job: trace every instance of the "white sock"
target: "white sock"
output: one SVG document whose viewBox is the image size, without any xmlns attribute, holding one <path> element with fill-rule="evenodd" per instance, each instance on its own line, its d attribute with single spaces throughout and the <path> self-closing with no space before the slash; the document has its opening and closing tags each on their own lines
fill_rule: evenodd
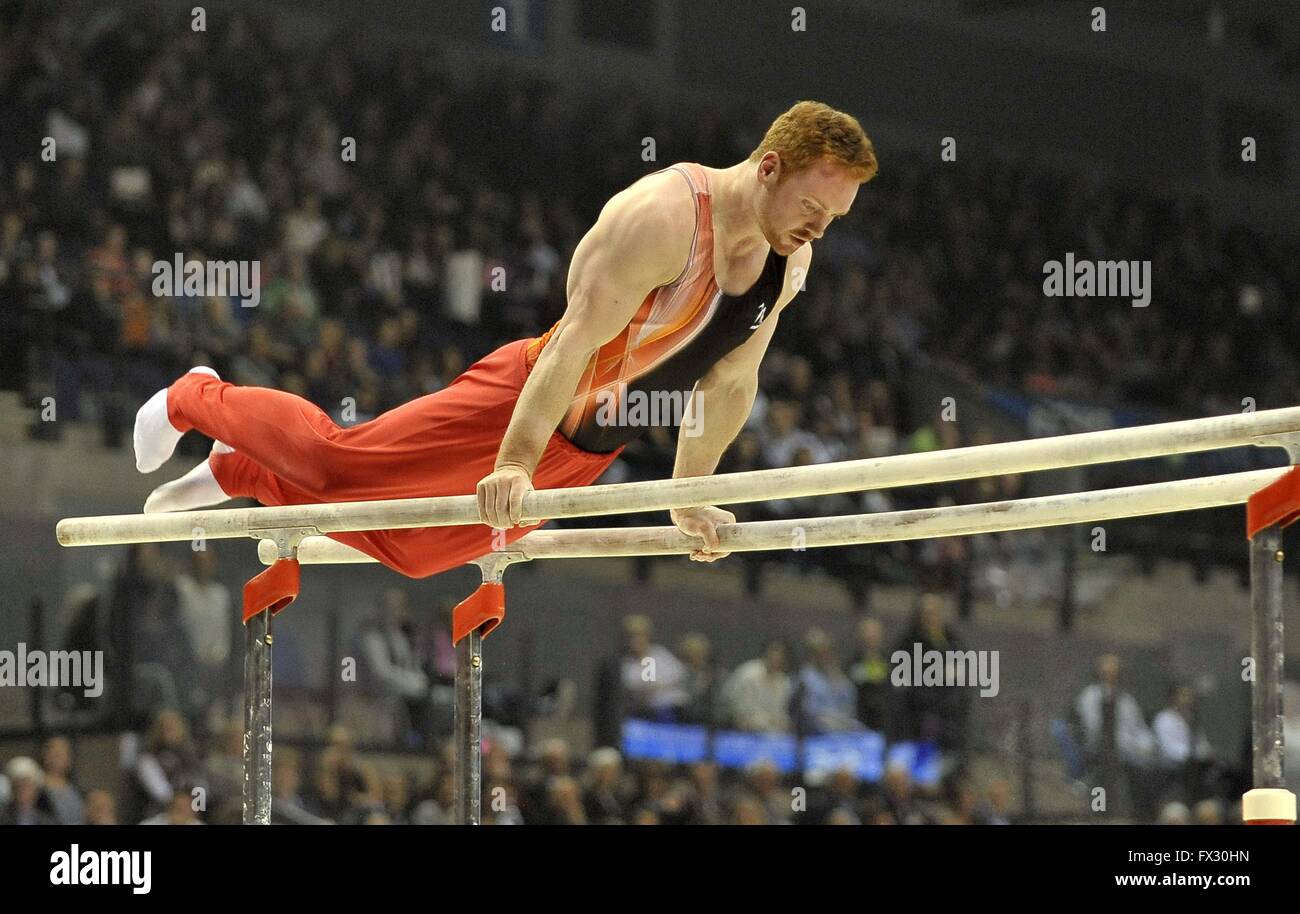
<svg viewBox="0 0 1300 914">
<path fill-rule="evenodd" d="M 183 434 L 171 424 L 167 414 L 167 388 L 163 388 L 152 396 L 138 411 L 135 422 L 133 437 L 137 468 L 140 473 L 149 473 L 158 469 L 172 455 Z M 217 371 L 205 366 L 195 366 L 189 373 L 205 373 L 219 379 Z"/>
<path fill-rule="evenodd" d="M 215 478 L 206 459 L 180 478 L 159 486 L 149 496 L 144 506 L 144 513 L 153 513 L 190 510 L 222 503 L 230 499 Z"/>
</svg>

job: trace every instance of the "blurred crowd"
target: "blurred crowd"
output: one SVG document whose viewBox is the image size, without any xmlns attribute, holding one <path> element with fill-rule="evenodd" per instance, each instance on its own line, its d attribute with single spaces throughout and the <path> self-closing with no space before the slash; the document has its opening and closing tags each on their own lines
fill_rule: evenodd
<svg viewBox="0 0 1300 914">
<path fill-rule="evenodd" d="M 778 637 L 730 670 L 716 660 L 707 629 L 686 633 L 674 650 L 657 641 L 649 617 L 627 616 L 620 648 L 595 664 L 590 717 L 575 707 L 573 679 L 545 683 L 531 695 L 492 676 L 484 683 L 486 797 L 494 797 L 492 819 L 499 822 L 892 823 L 1006 821 L 1012 799 L 1006 782 L 992 777 L 977 791 L 965 765 L 971 690 L 897 686 L 890 679 L 892 649 L 962 650 L 947 598 L 928 592 L 918 599 L 912 623 L 893 640 L 876 617 L 859 620 L 856 643 L 846 651 L 821 629 L 808 629 L 797 648 Z M 176 824 L 237 821 L 242 741 L 235 617 L 229 590 L 217 577 L 217 550 L 187 551 L 188 567 L 181 568 L 156 544 L 136 544 L 104 586 L 80 588 L 61 648 L 106 652 L 108 674 L 102 701 L 85 701 L 71 688 L 55 702 L 60 713 L 88 712 L 86 734 L 115 733 L 118 790 L 80 791 L 72 772 L 73 743 L 63 736 L 47 739 L 38 759 L 21 756 L 8 760 L 0 822 L 113 821 Z M 368 753 L 357 752 L 353 731 L 340 723 L 310 760 L 279 737 L 275 763 L 276 815 L 286 822 L 448 822 L 452 685 L 455 666 L 445 611 L 415 616 L 406 588 L 391 585 L 377 596 L 370 615 L 354 620 L 343 648 L 356 664 L 348 699 L 362 702 Z M 914 784 L 908 766 L 891 763 L 877 783 L 861 780 L 849 768 L 804 779 L 782 774 L 771 762 L 757 761 L 737 771 L 708 762 L 681 766 L 622 756 L 624 723 L 630 719 L 801 738 L 822 734 L 873 731 L 892 743 L 915 741 L 935 746 L 946 759 L 938 787 Z M 283 712 L 307 682 L 291 631 L 277 632 L 276 677 Z M 564 731 L 580 718 L 592 721 L 590 758 L 580 767 L 564 739 L 526 741 L 539 722 Z M 410 751 L 441 760 L 431 769 L 380 772 L 372 752 L 410 756 Z M 312 705 L 336 700 L 316 683 L 301 696 Z"/>
<path fill-rule="evenodd" d="M 362 422 L 413 397 L 439 390 L 497 344 L 543 331 L 564 312 L 566 268 L 574 248 L 608 196 L 664 162 L 643 162 L 639 138 L 650 135 L 670 158 L 725 166 L 749 154 L 766 123 L 755 110 L 659 112 L 634 92 L 576 100 L 522 73 L 458 85 L 436 54 L 401 49 L 370 59 L 340 36 L 306 52 L 285 18 L 244 12 L 211 18 L 204 33 L 153 12 L 103 8 L 83 20 L 53 4 L 13 3 L 0 7 L 0 119 L 0 289 L 11 306 L 0 312 L 0 386 L 21 390 L 32 405 L 55 403 L 59 420 L 94 420 L 110 446 L 121 446 L 137 405 L 194 364 L 210 364 L 235 383 L 278 387 L 307 397 L 343 424 Z M 990 436 L 908 407 L 906 378 L 939 362 L 959 376 L 1013 390 L 1192 415 L 1240 411 L 1245 396 L 1262 406 L 1287 402 L 1300 375 L 1292 346 L 1299 257 L 1277 240 L 1211 223 L 1204 208 L 1026 164 L 971 158 L 954 165 L 886 149 L 880 177 L 862 189 L 852 213 L 818 244 L 812 277 L 764 361 L 755 408 L 720 471 L 787 466 L 980 443 Z M 1146 309 L 1118 299 L 1044 298 L 1042 264 L 1069 251 L 1081 258 L 1152 259 L 1155 298 Z M 261 299 L 251 308 L 230 295 L 155 294 L 153 264 L 181 255 L 193 261 L 258 261 Z M 1013 565 L 1041 565 L 1042 549 L 994 558 L 994 568 L 972 568 L 967 543 L 936 543 L 894 549 L 928 586 L 953 578 L 966 589 L 1015 578 Z M 752 593 L 758 591 L 764 562 L 792 560 L 839 577 L 865 609 L 869 582 L 891 573 L 884 548 L 870 558 L 850 549 L 745 558 Z M 671 475 L 675 432 L 654 427 L 625 451 L 604 482 Z M 814 507 L 823 514 L 931 506 L 932 491 L 825 497 Z M 782 517 L 796 505 L 772 501 L 745 507 L 742 519 Z M 63 422 L 35 422 L 33 435 L 59 436 Z M 205 455 L 199 436 L 188 436 L 181 448 Z M 54 159 L 39 153 L 51 137 Z"/>
<path fill-rule="evenodd" d="M 274 386 L 302 394 L 343 421 L 361 421 L 412 397 L 439 389 L 495 344 L 542 331 L 563 312 L 566 263 L 607 196 L 665 162 L 642 162 L 640 138 L 651 135 L 670 157 L 723 166 L 747 156 L 766 124 L 754 111 L 658 112 L 634 93 L 578 102 L 521 73 L 458 87 L 435 54 L 398 49 L 373 60 L 352 51 L 342 35 L 307 53 L 290 41 L 286 19 L 245 13 L 212 18 L 205 33 L 154 13 L 103 8 L 84 22 L 54 4 L 4 5 L 0 52 L 0 285 L 12 306 L 3 312 L 5 385 L 55 397 L 66 419 L 88 414 L 119 427 L 124 411 L 195 363 L 213 364 L 235 383 Z M 912 445 L 899 383 L 920 357 L 940 358 L 971 378 L 1028 392 L 1176 410 L 1183 415 L 1239 411 L 1245 395 L 1264 405 L 1293 390 L 1300 372 L 1293 346 L 1300 265 L 1295 249 L 1246 229 L 1217 227 L 1202 206 L 1160 199 L 1082 174 L 1059 174 L 1026 164 L 964 158 L 959 166 L 885 149 L 880 177 L 862 190 L 852 213 L 817 246 L 813 276 L 773 346 L 750 427 L 764 441 L 754 458 L 778 466 L 889 453 Z M 1042 293 L 1042 264 L 1070 252 L 1081 258 L 1151 259 L 1155 297 L 1146 309 L 1113 299 L 1047 298 Z M 258 260 L 262 294 L 257 307 L 241 307 L 235 296 L 155 295 L 151 266 L 180 254 L 191 260 Z M 628 457 L 662 474 L 671 465 L 672 440 L 648 441 Z M 45 137 L 54 139 L 55 160 L 39 155 Z"/>
<path fill-rule="evenodd" d="M 924 592 L 918 599 L 911 623 L 898 639 L 887 642 L 885 625 L 873 616 L 859 620 L 855 642 L 847 652 L 820 628 L 807 629 L 797 650 L 783 638 L 771 638 L 760 653 L 728 670 L 718 666 L 708 634 L 700 630 L 683 635 L 674 651 L 653 638 L 653 621 L 639 614 L 624 618 L 622 650 L 601 664 L 597 673 L 595 739 L 600 745 L 617 745 L 625 718 L 707 726 L 711 728 L 803 736 L 871 730 L 894 742 L 922 740 L 959 759 L 966 749 L 972 689 L 912 687 L 890 681 L 894 651 L 963 651 L 963 642 L 950 621 L 944 596 Z"/>
<path fill-rule="evenodd" d="M 490 736 L 483 744 L 483 821 L 494 824 L 1011 824 L 1016 812 L 1010 780 L 1000 775 L 986 776 L 978 786 L 965 767 L 957 764 L 933 787 L 915 783 L 906 765 L 890 762 L 877 782 L 864 781 L 844 767 L 811 780 L 782 774 L 772 762 L 760 760 L 736 770 L 706 760 L 686 765 L 625 757 L 616 747 L 601 744 L 581 760 L 564 738 L 545 738 L 524 749 Z M 236 824 L 240 818 L 243 724 L 234 717 L 204 736 L 196 735 L 181 712 L 166 707 L 153 713 L 144 731 L 124 733 L 116 745 L 118 791 L 80 787 L 73 741 L 63 735 L 46 738 L 37 757 L 10 756 L 0 770 L 0 824 Z M 718 692 L 718 718 L 734 728 L 785 733 L 801 715 L 815 732 L 829 732 L 906 715 L 925 721 L 926 714 L 903 698 L 895 708 L 880 688 L 888 666 L 878 650 L 879 631 L 864 622 L 854 659 L 841 671 L 821 633 L 809 632 L 808 660 L 798 673 L 786 672 L 784 648 L 777 642 L 727 675 L 703 676 L 690 644 L 703 636 L 686 636 L 679 660 L 652 639 L 647 619 L 626 619 L 627 650 L 614 661 L 637 665 L 653 657 L 664 680 L 646 685 L 639 676 L 622 676 L 623 710 L 653 719 L 690 722 L 702 716 L 700 679 L 713 678 Z M 1197 723 L 1192 690 L 1177 684 L 1149 727 L 1135 700 L 1119 686 L 1119 660 L 1107 654 L 1098 660 L 1098 679 L 1079 693 L 1073 715 L 1079 739 L 1077 775 L 1087 779 L 1086 805 L 1071 818 L 1210 825 L 1228 823 L 1234 788 Z M 335 724 L 321 745 L 309 752 L 277 740 L 273 779 L 273 821 L 286 824 L 449 824 L 455 821 L 454 746 L 443 738 L 420 762 L 402 764 L 359 750 L 347 727 Z M 949 694 L 953 689 L 914 690 Z"/>
<path fill-rule="evenodd" d="M 492 676 L 484 683 L 483 704 L 493 770 L 514 811 L 498 821 L 599 821 L 888 822 L 953 821 L 976 816 L 978 803 L 964 766 L 970 695 L 966 688 L 906 688 L 890 683 L 890 649 L 962 650 L 945 597 L 927 592 L 918 599 L 913 621 L 893 644 L 879 618 L 862 618 L 852 650 L 846 653 L 820 628 L 806 631 L 798 648 L 777 637 L 730 670 L 716 660 L 707 629 L 686 633 L 674 651 L 656 640 L 649 617 L 626 616 L 620 649 L 597 663 L 592 684 L 593 708 L 589 718 L 575 707 L 573 679 L 545 683 L 531 695 Z M 129 821 L 221 821 L 237 812 L 241 745 L 237 635 L 230 591 L 217 577 L 217 550 L 189 551 L 185 569 L 156 544 L 136 544 L 104 586 L 78 588 L 61 649 L 106 652 L 108 676 L 102 701 L 86 701 L 71 687 L 55 701 L 60 714 L 86 710 L 91 733 L 119 732 L 120 795 L 94 794 L 94 809 Z M 370 750 L 442 754 L 450 731 L 455 663 L 446 611 L 415 615 L 406 588 L 391 585 L 378 595 L 369 615 L 353 620 L 343 648 L 356 664 L 348 699 L 362 702 Z M 860 782 L 849 770 L 814 779 L 814 798 L 792 799 L 795 782 L 764 761 L 737 772 L 706 763 L 680 768 L 636 758 L 622 771 L 623 724 L 630 719 L 803 738 L 820 734 L 873 731 L 892 743 L 915 741 L 933 745 L 947 757 L 947 778 L 938 790 L 913 785 L 907 766 L 890 766 L 879 783 Z M 276 788 L 292 801 L 301 787 L 308 800 L 285 802 L 283 814 L 304 821 L 445 821 L 447 814 L 445 770 L 417 785 L 380 777 L 358 760 L 358 775 L 331 773 L 338 756 L 352 757 L 353 735 L 342 725 L 335 727 L 314 771 L 304 774 L 300 755 L 276 745 Z M 79 821 L 93 801 L 68 784 L 68 739 L 49 740 L 39 762 L 19 757 L 9 773 L 14 821 Z M 533 748 L 548 779 L 564 777 L 564 786 L 539 782 L 532 772 L 526 736 L 544 719 L 563 729 L 577 718 L 592 720 L 592 754 L 585 775 L 569 768 L 569 746 L 561 739 Z M 276 681 L 283 700 L 305 686 L 308 703 L 333 702 L 301 667 L 293 634 L 277 632 Z M 1010 799 L 1005 786 L 994 786 L 994 806 L 1003 817 Z M 527 769 L 517 782 L 511 766 Z"/>
<path fill-rule="evenodd" d="M 841 645 L 822 629 L 808 628 L 797 645 L 776 637 L 730 668 L 718 661 L 707 626 L 683 634 L 671 648 L 655 637 L 653 620 L 633 614 L 622 619 L 622 644 L 595 665 L 590 716 L 575 706 L 576 683 L 567 677 L 524 692 L 514 679 L 488 678 L 483 689 L 487 818 L 501 824 L 609 823 L 890 824 L 1009 822 L 1018 807 L 1009 783 L 1014 770 L 996 742 L 971 738 L 974 687 L 938 687 L 898 681 L 896 652 L 965 652 L 949 596 L 929 591 L 919 594 L 909 623 L 893 633 L 875 616 L 858 620 L 853 641 Z M 67 648 L 107 651 L 106 701 L 86 703 L 112 720 L 90 719 L 82 737 L 48 737 L 36 759 L 18 755 L 6 761 L 0 781 L 0 823 L 134 822 L 188 824 L 239 821 L 242 740 L 234 617 L 228 588 L 217 579 L 215 551 L 190 552 L 189 567 L 181 570 L 154 544 L 138 544 L 102 592 L 87 588 L 68 626 Z M 323 742 L 278 738 L 274 768 L 277 821 L 434 824 L 452 821 L 452 687 L 455 665 L 446 612 L 415 615 L 406 588 L 391 585 L 378 595 L 369 615 L 355 620 L 346 644 L 366 731 L 335 723 Z M 1052 726 L 1062 767 L 1078 788 L 1081 820 L 1098 815 L 1132 821 L 1224 822 L 1242 775 L 1220 760 L 1198 719 L 1196 695 L 1184 683 L 1173 684 L 1166 704 L 1149 718 L 1121 683 L 1118 657 L 1098 657 L 1096 677 Z M 937 781 L 913 782 L 913 769 L 887 752 L 879 780 L 860 778 L 853 767 L 796 775 L 760 759 L 735 769 L 708 760 L 682 766 L 656 761 L 624 741 L 624 724 L 631 720 L 804 740 L 826 734 L 876 734 L 890 747 L 912 742 L 937 750 Z M 309 683 L 291 631 L 277 636 L 276 682 L 283 700 L 319 706 L 339 699 Z M 72 762 L 77 739 L 92 741 L 107 732 L 117 770 L 110 778 L 98 765 L 96 782 L 121 785 L 113 789 L 80 790 Z M 569 740 L 543 734 L 570 731 L 577 720 L 590 720 L 590 755 L 580 764 Z"/>
<path fill-rule="evenodd" d="M 512 757 L 499 745 L 486 745 L 483 761 L 483 820 L 485 824 L 739 824 L 1010 824 L 1011 784 L 995 777 L 980 791 L 967 779 L 954 777 L 935 789 L 920 789 L 903 766 L 890 766 L 877 784 L 862 783 L 845 768 L 815 787 L 803 787 L 765 761 L 734 772 L 707 761 L 686 765 L 626 760 L 616 748 L 604 747 L 578 758 L 566 740 L 550 737 L 521 757 Z M 159 712 L 144 737 L 122 748 L 119 792 L 79 787 L 73 743 L 62 735 L 45 740 L 38 757 L 16 756 L 6 759 L 0 777 L 0 824 L 239 824 L 242 727 L 235 721 L 204 745 L 192 737 L 178 713 Z M 387 765 L 357 750 L 350 733 L 342 726 L 331 729 L 325 745 L 311 755 L 277 740 L 273 779 L 272 821 L 279 824 L 452 824 L 455 820 L 454 755 L 450 743 L 418 767 Z"/>
<path fill-rule="evenodd" d="M 1249 786 L 1210 743 L 1200 719 L 1196 692 L 1185 682 L 1174 682 L 1169 688 L 1165 703 L 1150 716 L 1121 682 L 1121 661 L 1114 653 L 1097 657 L 1095 680 L 1080 691 L 1065 718 L 1057 723 L 1056 733 L 1069 773 L 1092 790 L 1090 800 L 1097 801 L 1096 789 L 1101 787 L 1103 811 L 1133 816 L 1142 821 L 1156 820 L 1168 824 L 1222 824 L 1228 798 Z"/>
</svg>

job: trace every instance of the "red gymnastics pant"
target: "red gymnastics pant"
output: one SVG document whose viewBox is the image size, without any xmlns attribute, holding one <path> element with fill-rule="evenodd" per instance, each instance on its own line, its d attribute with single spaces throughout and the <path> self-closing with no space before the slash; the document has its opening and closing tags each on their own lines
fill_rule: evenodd
<svg viewBox="0 0 1300 914">
<path fill-rule="evenodd" d="M 493 471 L 498 451 L 527 375 L 524 339 L 508 343 L 478 361 L 441 390 L 415 399 L 357 426 L 340 427 L 313 403 L 288 392 L 230 384 L 203 373 L 188 373 L 169 388 L 167 403 L 169 421 L 181 432 L 195 429 L 234 448 L 234 453 L 210 455 L 209 461 L 214 477 L 227 496 L 250 497 L 267 506 L 475 494 L 477 483 Z M 328 534 L 412 578 L 426 577 L 461 565 L 492 551 L 492 528 L 481 524 Z M 594 482 L 623 449 L 599 454 L 582 450 L 557 432 L 550 438 L 532 479 L 535 489 L 584 486 Z M 514 542 L 545 521 L 505 531 L 505 542 Z"/>
</svg>

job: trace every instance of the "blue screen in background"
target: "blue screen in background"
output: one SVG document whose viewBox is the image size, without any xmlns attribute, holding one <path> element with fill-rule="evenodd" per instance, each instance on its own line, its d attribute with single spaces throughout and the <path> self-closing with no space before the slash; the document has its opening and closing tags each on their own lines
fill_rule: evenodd
<svg viewBox="0 0 1300 914">
<path fill-rule="evenodd" d="M 771 761 L 782 774 L 794 773 L 797 756 L 797 745 L 793 736 L 782 734 L 764 734 L 730 731 L 719 731 L 715 733 L 714 752 L 715 760 L 721 765 L 734 768 L 743 768 L 756 762 Z"/>
<path fill-rule="evenodd" d="M 699 726 L 668 724 L 632 719 L 623 724 L 623 752 L 626 758 L 664 761 L 677 764 L 690 764 L 707 758 L 707 730 Z"/>
<path fill-rule="evenodd" d="M 624 723 L 622 752 L 628 760 L 657 760 L 677 764 L 688 764 L 710 758 L 725 767 L 740 769 L 761 761 L 770 761 L 783 775 L 796 773 L 799 746 L 794 736 L 783 734 L 766 734 L 735 731 L 716 731 L 713 735 L 713 749 L 710 755 L 708 729 L 701 726 L 660 723 L 630 718 Z M 874 783 L 880 780 L 888 764 L 900 764 L 909 771 L 914 782 L 926 786 L 937 785 L 941 772 L 941 753 L 932 743 L 906 742 L 888 745 L 881 734 L 871 731 L 810 735 L 803 744 L 806 774 L 827 774 L 840 768 L 848 768 L 862 781 Z"/>
<path fill-rule="evenodd" d="M 810 775 L 828 775 L 839 769 L 846 768 L 853 772 L 859 780 L 874 783 L 883 776 L 884 769 L 885 741 L 883 736 L 873 731 L 852 732 L 825 734 L 808 737 L 805 741 L 805 770 Z"/>
</svg>

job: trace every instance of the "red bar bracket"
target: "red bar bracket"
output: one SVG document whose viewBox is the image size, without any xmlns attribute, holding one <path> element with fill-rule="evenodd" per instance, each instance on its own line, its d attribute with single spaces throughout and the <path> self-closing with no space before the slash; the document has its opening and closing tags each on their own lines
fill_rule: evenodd
<svg viewBox="0 0 1300 914">
<path fill-rule="evenodd" d="M 295 600 L 300 590 L 300 566 L 297 558 L 281 558 L 266 570 L 247 582 L 243 591 L 243 620 L 246 624 L 256 614 L 268 609 L 275 615 Z"/>
<path fill-rule="evenodd" d="M 1261 530 L 1274 525 L 1287 526 L 1300 518 L 1300 466 L 1296 466 L 1272 483 L 1250 496 L 1247 503 L 1247 535 L 1249 541 Z"/>
<path fill-rule="evenodd" d="M 497 582 L 484 582 L 473 594 L 454 607 L 452 615 L 452 637 L 453 645 L 457 644 L 470 633 L 481 628 L 481 637 L 485 637 L 503 621 L 505 614 L 505 599 L 504 584 Z"/>
</svg>

